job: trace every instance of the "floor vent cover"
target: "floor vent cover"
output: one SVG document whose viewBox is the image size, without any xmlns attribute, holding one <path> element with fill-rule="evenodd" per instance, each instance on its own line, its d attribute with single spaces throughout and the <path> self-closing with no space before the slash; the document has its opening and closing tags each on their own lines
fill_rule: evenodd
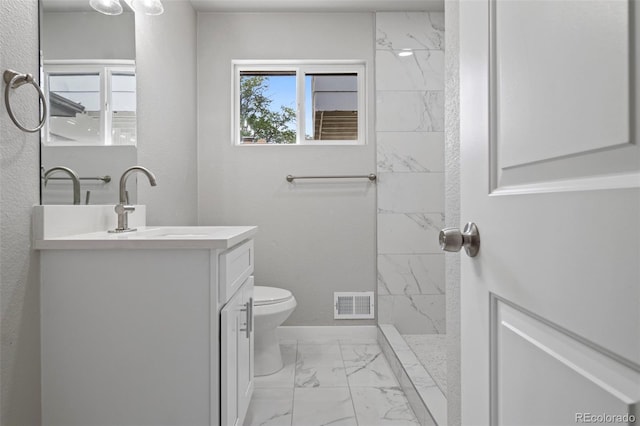
<svg viewBox="0 0 640 426">
<path fill-rule="evenodd" d="M 334 319 L 374 319 L 374 292 L 334 292 Z"/>
</svg>

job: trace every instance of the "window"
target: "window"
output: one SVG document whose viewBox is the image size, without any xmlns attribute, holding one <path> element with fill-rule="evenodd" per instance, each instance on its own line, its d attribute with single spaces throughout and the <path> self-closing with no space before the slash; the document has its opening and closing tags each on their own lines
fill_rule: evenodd
<svg viewBox="0 0 640 426">
<path fill-rule="evenodd" d="M 365 99 L 364 64 L 351 61 L 287 62 L 234 61 L 233 139 L 236 145 L 310 145 L 365 144 Z"/>
<path fill-rule="evenodd" d="M 43 68 L 46 98 L 49 104 L 49 115 L 45 129 L 45 143 L 52 145 L 136 145 L 136 85 L 135 66 L 133 61 L 86 62 L 70 61 L 45 61 Z"/>
</svg>

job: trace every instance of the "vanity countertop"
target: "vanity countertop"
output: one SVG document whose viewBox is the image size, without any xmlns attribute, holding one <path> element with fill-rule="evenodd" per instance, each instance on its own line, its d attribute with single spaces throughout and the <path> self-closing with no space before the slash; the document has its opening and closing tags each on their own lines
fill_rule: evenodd
<svg viewBox="0 0 640 426">
<path fill-rule="evenodd" d="M 123 233 L 109 233 L 105 231 L 78 234 L 65 236 L 47 237 L 35 240 L 34 244 L 36 249 L 63 249 L 67 250 L 84 249 L 224 249 L 232 247 L 246 239 L 252 237 L 257 231 L 257 226 L 139 226 L 136 231 Z"/>
</svg>

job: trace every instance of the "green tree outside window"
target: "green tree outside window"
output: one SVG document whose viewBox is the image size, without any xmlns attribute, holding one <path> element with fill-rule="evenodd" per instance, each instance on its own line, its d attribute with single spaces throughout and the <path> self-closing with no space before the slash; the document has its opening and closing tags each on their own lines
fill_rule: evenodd
<svg viewBox="0 0 640 426">
<path fill-rule="evenodd" d="M 292 107 L 281 106 L 279 111 L 270 109 L 273 100 L 268 96 L 269 82 L 268 76 L 241 76 L 240 83 L 240 131 L 242 139 L 256 142 L 262 139 L 268 143 L 283 144 L 296 144 L 296 131 L 290 127 L 295 124 L 296 112 Z"/>
</svg>

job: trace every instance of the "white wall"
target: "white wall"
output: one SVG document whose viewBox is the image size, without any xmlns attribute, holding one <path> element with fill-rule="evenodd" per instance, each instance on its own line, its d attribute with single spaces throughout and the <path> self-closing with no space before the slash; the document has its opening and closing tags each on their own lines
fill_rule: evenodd
<svg viewBox="0 0 640 426">
<path fill-rule="evenodd" d="M 23 133 L 11 122 L 3 103 L 0 108 L 0 325 L 0 425 L 39 425 L 41 421 L 40 400 L 39 257 L 31 248 L 30 239 L 32 205 L 37 204 L 39 196 L 39 135 Z M 36 0 L 1 0 L 0 5 L 0 72 L 9 68 L 38 75 L 38 4 Z M 29 126 L 36 124 L 39 109 L 35 91 L 25 85 L 11 98 L 15 113 Z"/>
<path fill-rule="evenodd" d="M 138 177 L 138 203 L 147 205 L 147 222 L 151 225 L 195 225 L 197 221 L 197 183 L 196 160 L 197 156 L 196 133 L 197 120 L 196 107 L 196 15 L 189 2 L 164 2 L 165 12 L 159 16 L 136 15 L 136 25 L 138 132 L 138 163 L 154 172 L 159 186 L 150 187 L 145 177 Z"/>
<path fill-rule="evenodd" d="M 443 225 L 444 197 L 444 17 L 442 12 L 384 12 L 376 14 L 376 29 L 377 163 L 379 176 L 378 193 L 378 283 L 379 323 L 394 324 L 401 334 L 445 333 L 445 302 L 444 257 L 438 245 L 438 234 Z M 412 49 L 413 56 L 398 56 L 401 49 Z"/>
<path fill-rule="evenodd" d="M 445 2 L 445 25 L 446 29 L 445 42 L 447 47 L 445 58 L 445 144 L 445 222 L 447 227 L 460 227 L 460 184 L 459 175 L 460 171 L 459 134 L 459 13 L 459 0 Z M 447 353 L 447 385 L 448 421 L 451 426 L 461 425 L 460 340 L 460 253 L 447 253 L 445 257 L 446 269 L 446 314 L 448 348 Z"/>
<path fill-rule="evenodd" d="M 368 174 L 374 170 L 373 87 L 374 80 L 373 53 L 373 15 L 368 13 L 302 14 L 291 13 L 245 14 L 200 13 L 198 17 L 198 151 L 199 180 L 198 203 L 199 223 L 205 225 L 256 225 L 260 226 L 256 241 L 256 284 L 277 286 L 292 290 L 299 305 L 286 325 L 350 325 L 353 321 L 333 321 L 333 291 L 373 291 L 375 286 L 375 185 L 364 180 L 352 182 L 299 182 L 291 185 L 285 181 L 285 175 Z M 366 61 L 368 77 L 368 139 L 366 146 L 311 147 L 305 146 L 233 146 L 231 139 L 231 59 L 357 59 Z M 357 324 L 374 323 L 369 320 Z"/>
<path fill-rule="evenodd" d="M 130 12 L 115 16 L 109 16 L 93 12 L 44 12 L 41 28 L 41 48 L 45 60 L 56 59 L 135 59 L 135 35 L 134 14 Z"/>
</svg>

